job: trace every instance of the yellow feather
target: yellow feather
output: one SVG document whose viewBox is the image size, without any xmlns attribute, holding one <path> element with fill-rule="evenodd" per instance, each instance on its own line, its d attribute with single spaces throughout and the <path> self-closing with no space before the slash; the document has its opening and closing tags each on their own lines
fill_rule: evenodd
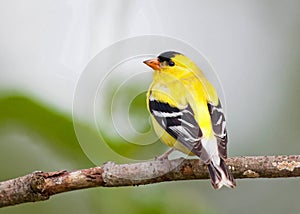
<svg viewBox="0 0 300 214">
<path fill-rule="evenodd" d="M 155 100 L 166 103 L 173 107 L 181 109 L 185 108 L 189 104 L 194 112 L 196 121 L 197 121 L 205 138 L 213 137 L 213 134 L 210 115 L 208 111 L 207 104 L 209 102 L 215 105 L 218 105 L 218 97 L 214 88 L 206 78 L 199 68 L 190 60 L 186 57 L 182 55 L 177 55 L 171 59 L 175 62 L 175 66 L 164 66 L 159 70 L 154 70 L 153 81 L 147 94 L 149 100 L 151 90 L 151 95 Z M 153 116 L 151 115 L 155 130 L 163 142 L 169 146 L 188 154 L 191 152 L 181 144 L 176 142 L 176 140 L 167 133 L 157 122 Z"/>
</svg>

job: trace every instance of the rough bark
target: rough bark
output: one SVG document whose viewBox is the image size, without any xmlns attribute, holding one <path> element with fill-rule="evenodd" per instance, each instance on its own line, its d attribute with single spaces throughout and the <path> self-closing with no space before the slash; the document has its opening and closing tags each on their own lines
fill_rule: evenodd
<svg viewBox="0 0 300 214">
<path fill-rule="evenodd" d="M 209 177 L 206 166 L 198 160 L 191 159 L 187 160 L 181 159 L 170 160 L 152 161 L 128 164 L 116 164 L 112 162 L 105 163 L 104 165 L 92 168 L 70 171 L 65 170 L 52 172 L 43 172 L 39 171 L 17 178 L 0 182 L 0 207 L 3 207 L 28 202 L 35 202 L 49 199 L 50 196 L 60 193 L 80 189 L 100 186 L 105 187 L 133 186 L 170 181 L 198 179 L 208 179 Z M 227 158 L 226 162 L 233 175 L 236 179 L 251 178 L 259 178 L 300 177 L 300 155 L 291 155 L 289 156 L 256 156 Z"/>
</svg>

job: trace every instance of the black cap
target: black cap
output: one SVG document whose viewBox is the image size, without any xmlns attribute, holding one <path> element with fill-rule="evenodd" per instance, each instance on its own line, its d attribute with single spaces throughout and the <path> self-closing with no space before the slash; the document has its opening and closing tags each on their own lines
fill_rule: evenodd
<svg viewBox="0 0 300 214">
<path fill-rule="evenodd" d="M 181 53 L 173 51 L 166 51 L 168 52 L 161 53 L 158 57 L 159 61 L 162 62 L 167 61 L 168 63 L 171 59 L 172 58 L 176 55 L 182 55 Z"/>
</svg>

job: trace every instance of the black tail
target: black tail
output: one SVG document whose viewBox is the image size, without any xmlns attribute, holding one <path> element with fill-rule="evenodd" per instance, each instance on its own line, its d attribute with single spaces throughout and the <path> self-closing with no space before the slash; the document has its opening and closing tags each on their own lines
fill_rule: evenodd
<svg viewBox="0 0 300 214">
<path fill-rule="evenodd" d="M 227 166 L 222 158 L 220 158 L 220 163 L 219 165 L 215 164 L 213 160 L 209 163 L 208 168 L 211 179 L 212 186 L 216 189 L 218 189 L 222 187 L 224 185 L 228 187 L 233 188 L 236 186 L 236 183 L 234 179 Z"/>
</svg>

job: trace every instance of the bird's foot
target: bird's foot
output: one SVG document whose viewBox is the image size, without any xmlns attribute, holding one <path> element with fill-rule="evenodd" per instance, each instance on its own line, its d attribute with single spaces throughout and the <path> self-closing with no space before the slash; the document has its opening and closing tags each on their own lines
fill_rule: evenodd
<svg viewBox="0 0 300 214">
<path fill-rule="evenodd" d="M 169 160 L 168 157 L 175 149 L 173 149 L 173 148 L 169 150 L 163 154 L 157 157 L 155 157 L 155 160 L 158 161 Z"/>
</svg>

